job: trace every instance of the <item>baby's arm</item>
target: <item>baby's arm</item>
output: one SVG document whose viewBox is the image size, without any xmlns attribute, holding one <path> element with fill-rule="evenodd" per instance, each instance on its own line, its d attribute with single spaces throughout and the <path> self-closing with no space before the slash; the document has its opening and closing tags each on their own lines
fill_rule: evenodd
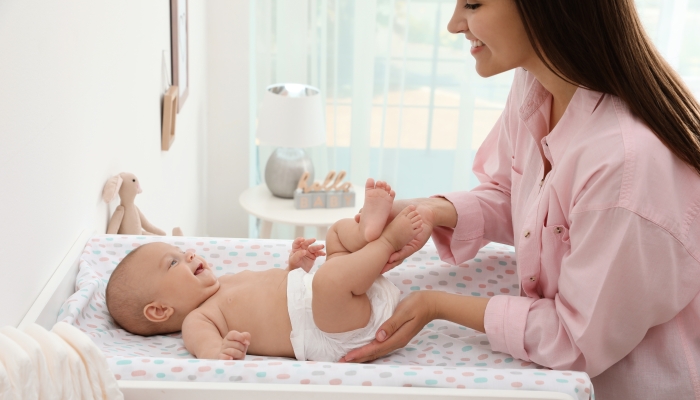
<svg viewBox="0 0 700 400">
<path fill-rule="evenodd" d="M 225 360 L 240 359 L 244 359 L 250 340 L 250 334 L 247 332 L 229 331 L 223 339 L 218 329 L 214 323 L 202 313 L 196 310 L 188 315 L 183 322 L 182 333 L 183 338 L 186 349 L 192 354 L 198 358 L 203 359 L 221 359 Z"/>
</svg>

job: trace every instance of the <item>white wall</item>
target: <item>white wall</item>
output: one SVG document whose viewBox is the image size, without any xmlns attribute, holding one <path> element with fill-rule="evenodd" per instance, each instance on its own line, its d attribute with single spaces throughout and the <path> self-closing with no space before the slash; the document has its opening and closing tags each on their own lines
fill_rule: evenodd
<svg viewBox="0 0 700 400">
<path fill-rule="evenodd" d="M 239 194 L 249 186 L 250 141 L 250 92 L 251 84 L 249 77 L 250 5 L 256 0 L 207 0 L 208 23 L 208 119 L 209 123 L 207 175 L 208 199 L 208 232 L 210 236 L 229 237 L 248 237 L 248 216 L 238 203 Z"/>
<path fill-rule="evenodd" d="M 0 6 L 0 213 L 0 325 L 17 325 L 83 228 L 104 233 L 110 210 L 99 198 L 105 181 L 116 172 L 129 171 L 138 175 L 144 191 L 136 199 L 137 205 L 153 224 L 167 231 L 179 225 L 188 236 L 207 236 L 207 188 L 220 183 L 215 179 L 206 180 L 206 171 L 219 168 L 207 164 L 207 145 L 220 146 L 236 143 L 238 120 L 211 123 L 216 132 L 225 131 L 231 136 L 222 141 L 208 135 L 207 52 L 224 50 L 207 44 L 208 3 L 200 1 L 189 1 L 190 95 L 178 117 L 176 139 L 170 152 L 160 151 L 160 101 L 163 90 L 162 51 L 170 58 L 170 13 L 168 0 L 154 1 L 131 0 L 115 1 L 71 0 L 67 1 L 1 0 Z M 245 168 L 243 183 L 247 184 L 247 163 L 247 159 L 224 165 L 232 175 Z M 224 200 L 234 202 L 240 182 L 229 179 Z M 223 230 L 216 224 L 211 232 L 246 237 L 247 225 L 235 231 Z M 245 214 L 235 216 L 230 204 L 225 206 L 227 223 L 246 219 Z M 238 115 L 234 108 L 247 106 L 234 103 L 226 105 L 226 112 Z M 216 202 L 210 201 L 209 214 L 218 214 Z M 247 76 L 240 76 L 228 86 L 247 82 Z M 240 132 L 246 150 L 247 124 Z M 247 0 L 236 0 L 225 5 L 247 4 Z M 226 95 L 212 100 L 232 102 Z M 248 15 L 236 16 L 231 18 L 245 20 Z M 238 73 L 231 69 L 219 75 Z M 233 157 L 241 157 L 235 149 Z M 231 50 L 247 52 L 245 48 Z"/>
</svg>

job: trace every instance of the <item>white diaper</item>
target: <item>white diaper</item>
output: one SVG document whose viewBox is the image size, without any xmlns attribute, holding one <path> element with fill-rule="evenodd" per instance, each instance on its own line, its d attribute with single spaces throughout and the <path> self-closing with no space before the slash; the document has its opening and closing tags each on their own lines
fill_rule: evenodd
<svg viewBox="0 0 700 400">
<path fill-rule="evenodd" d="M 314 322 L 312 310 L 312 287 L 313 273 L 307 273 L 302 269 L 297 269 L 290 272 L 288 276 L 287 293 L 287 301 L 292 330 L 290 337 L 295 356 L 299 360 L 327 361 L 336 362 L 350 351 L 371 342 L 374 338 L 377 330 L 393 313 L 399 301 L 400 291 L 395 285 L 382 276 L 378 277 L 366 293 L 371 303 L 371 315 L 369 323 L 363 328 L 341 333 L 327 333 L 320 330 Z"/>
</svg>

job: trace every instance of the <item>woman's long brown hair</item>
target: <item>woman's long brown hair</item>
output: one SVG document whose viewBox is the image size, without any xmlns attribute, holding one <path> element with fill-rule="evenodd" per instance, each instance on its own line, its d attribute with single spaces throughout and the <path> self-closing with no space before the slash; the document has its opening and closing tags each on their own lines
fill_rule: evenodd
<svg viewBox="0 0 700 400">
<path fill-rule="evenodd" d="M 616 95 L 627 103 L 632 112 L 649 126 L 659 139 L 678 157 L 700 173 L 700 106 L 690 91 L 658 52 L 646 34 L 637 13 L 633 0 L 515 0 L 530 40 L 539 57 L 548 67 L 562 78 L 574 84 L 600 92 Z"/>
</svg>

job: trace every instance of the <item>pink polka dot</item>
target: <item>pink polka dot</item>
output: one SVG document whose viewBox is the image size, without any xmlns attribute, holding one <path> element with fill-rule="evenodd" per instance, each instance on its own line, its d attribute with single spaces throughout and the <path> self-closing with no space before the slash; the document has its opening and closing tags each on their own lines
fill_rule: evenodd
<svg viewBox="0 0 700 400">
<path fill-rule="evenodd" d="M 584 384 L 585 382 L 585 380 L 580 378 L 576 378 L 576 382 L 577 381 L 580 383 Z"/>
<path fill-rule="evenodd" d="M 487 292 L 487 296 L 489 296 L 493 297 L 495 295 L 494 292 Z"/>
<path fill-rule="evenodd" d="M 501 359 L 497 359 L 493 361 L 495 362 L 493 363 L 498 364 L 502 362 L 502 361 Z"/>
<path fill-rule="evenodd" d="M 486 288 L 486 285 L 484 284 L 479 284 L 478 287 L 484 289 L 482 288 Z"/>
<path fill-rule="evenodd" d="M 511 275 L 515 274 L 515 271 L 513 270 L 506 270 L 505 273 Z"/>
<path fill-rule="evenodd" d="M 524 385 L 520 382 L 512 382 L 511 385 L 512 387 L 519 388 L 523 386 Z"/>
<path fill-rule="evenodd" d="M 492 271 L 493 271 L 496 269 L 492 266 L 487 266 L 487 270 Z"/>
<path fill-rule="evenodd" d="M 288 374 L 278 374 L 277 377 L 277 379 L 289 379 L 290 377 L 290 375 Z"/>
<path fill-rule="evenodd" d="M 146 363 L 150 362 L 150 359 L 142 359 L 141 361 L 144 363 Z"/>
<path fill-rule="evenodd" d="M 570 376 L 573 374 L 569 372 L 563 372 L 562 374 L 566 376 Z"/>
<path fill-rule="evenodd" d="M 448 377 L 447 379 L 446 377 L 446 381 L 450 383 L 454 382 L 457 380 L 453 377 Z"/>
<path fill-rule="evenodd" d="M 132 246 L 133 247 L 135 248 L 140 246 L 140 244 L 138 243 L 133 243 Z"/>
<path fill-rule="evenodd" d="M 283 363 L 279 362 L 271 362 L 267 364 L 271 366 L 274 365 L 280 365 Z"/>
<path fill-rule="evenodd" d="M 362 381 L 362 386 L 372 386 L 372 382 L 368 381 L 364 381 L 363 383 Z"/>
<path fill-rule="evenodd" d="M 432 285 L 426 285 L 426 289 L 430 290 L 434 288 L 433 287 Z"/>
<path fill-rule="evenodd" d="M 483 360 L 488 358 L 488 355 L 486 354 L 482 354 L 478 356 L 479 361 L 480 360 Z"/>
<path fill-rule="evenodd" d="M 463 280 L 468 281 L 472 281 L 472 277 L 468 276 L 465 276 L 464 275 Z"/>
<path fill-rule="evenodd" d="M 332 385 L 340 385 L 342 382 L 342 380 L 338 379 L 333 379 L 329 381 L 329 384 Z"/>
<path fill-rule="evenodd" d="M 107 261 L 110 259 L 106 257 L 102 257 L 98 259 L 100 260 L 98 261 Z"/>
<path fill-rule="evenodd" d="M 248 368 L 249 367 L 258 367 L 258 364 L 252 363 L 248 363 L 250 364 L 244 364 L 244 367 Z"/>
<path fill-rule="evenodd" d="M 590 393 L 590 389 L 589 388 L 585 388 L 584 391 L 587 395 L 588 394 Z"/>
<path fill-rule="evenodd" d="M 403 387 L 412 387 L 412 384 L 404 384 Z"/>
<path fill-rule="evenodd" d="M 489 259 L 498 259 L 498 256 L 488 256 Z"/>
<path fill-rule="evenodd" d="M 467 377 L 474 376 L 474 373 L 470 372 L 463 372 L 462 375 Z"/>
<path fill-rule="evenodd" d="M 410 280 L 406 279 L 401 282 L 404 284 L 410 284 L 413 282 Z"/>
<path fill-rule="evenodd" d="M 459 267 L 464 268 L 469 268 L 469 264 L 463 263 L 465 264 L 460 264 Z"/>
<path fill-rule="evenodd" d="M 426 354 L 424 353 L 420 354 L 416 357 L 418 358 L 422 358 L 426 357 Z"/>
<path fill-rule="evenodd" d="M 182 371 L 184 369 L 181 367 L 174 367 L 170 370 L 173 372 L 177 373 Z"/>
<path fill-rule="evenodd" d="M 198 368 L 198 370 L 201 372 L 206 372 L 211 370 L 211 367 L 209 366 L 203 366 Z"/>
<path fill-rule="evenodd" d="M 121 380 L 121 376 L 122 375 L 116 374 L 114 375 L 116 380 Z"/>
<path fill-rule="evenodd" d="M 537 380 L 534 382 L 538 385 L 544 385 L 545 382 L 541 380 Z"/>
<path fill-rule="evenodd" d="M 426 361 L 428 362 L 426 363 L 432 364 L 430 363 L 434 363 L 434 360 L 430 359 Z"/>
<path fill-rule="evenodd" d="M 227 362 L 225 362 L 224 365 L 235 365 L 236 363 L 237 362 L 229 361 Z"/>
<path fill-rule="evenodd" d="M 310 380 L 308 379 L 302 379 L 300 382 L 300 384 L 309 384 L 310 382 Z"/>
<path fill-rule="evenodd" d="M 240 249 L 244 248 L 244 246 L 240 245 L 236 245 L 235 248 Z"/>
<path fill-rule="evenodd" d="M 247 267 L 248 265 L 248 263 L 242 262 L 244 263 L 239 263 L 238 266 L 241 267 Z"/>
<path fill-rule="evenodd" d="M 524 367 L 528 366 L 532 364 L 531 362 L 522 362 L 520 365 Z"/>
<path fill-rule="evenodd" d="M 230 264 L 233 262 L 230 260 L 223 260 L 223 264 Z"/>
<path fill-rule="evenodd" d="M 510 291 L 510 289 L 506 288 L 501 288 L 500 291 L 502 293 L 509 293 Z"/>
<path fill-rule="evenodd" d="M 146 375 L 146 371 L 144 370 L 137 370 L 135 371 L 134 371 L 130 374 L 134 377 L 140 376 L 144 376 Z"/>
<path fill-rule="evenodd" d="M 258 261 L 257 260 L 256 265 L 265 265 L 268 263 L 265 261 Z"/>
<path fill-rule="evenodd" d="M 258 245 L 253 245 L 252 244 L 251 249 L 258 249 L 261 247 Z"/>
<path fill-rule="evenodd" d="M 493 377 L 497 380 L 503 380 L 504 378 L 505 377 L 501 375 L 497 375 Z"/>
<path fill-rule="evenodd" d="M 457 385 L 456 388 L 461 389 L 465 389 L 465 385 Z"/>
<path fill-rule="evenodd" d="M 443 374 L 443 371 L 439 370 L 437 370 L 433 372 L 435 373 L 433 374 Z"/>
<path fill-rule="evenodd" d="M 196 245 L 200 246 L 204 244 L 204 242 L 196 242 Z"/>
<path fill-rule="evenodd" d="M 410 367 L 410 369 L 415 370 L 422 370 L 422 368 L 420 367 Z"/>
</svg>

